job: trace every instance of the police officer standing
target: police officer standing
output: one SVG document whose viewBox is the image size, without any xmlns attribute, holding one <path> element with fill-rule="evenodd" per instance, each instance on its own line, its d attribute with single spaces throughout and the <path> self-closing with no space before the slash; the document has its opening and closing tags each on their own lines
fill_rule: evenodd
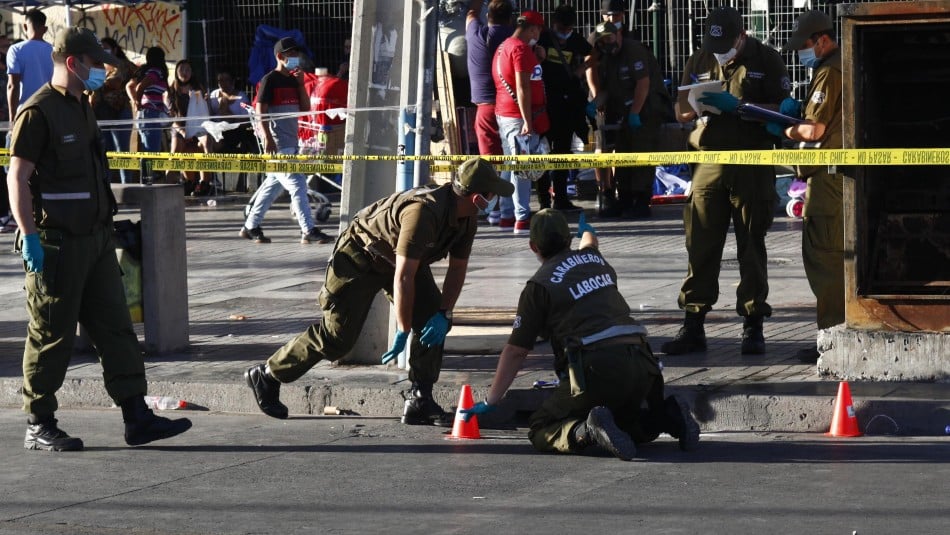
<svg viewBox="0 0 950 535">
<path fill-rule="evenodd" d="M 578 227 L 579 249 L 570 249 L 572 238 L 566 219 L 558 210 L 542 209 L 532 219 L 529 245 L 542 264 L 522 291 L 511 335 L 502 352 L 487 398 L 462 414 L 484 414 L 493 410 L 507 391 L 538 336 L 550 339 L 555 356 L 555 370 L 561 381 L 554 392 L 530 418 L 529 438 L 537 450 L 547 452 L 580 453 L 587 447 L 596 444 L 622 460 L 632 460 L 636 455 L 635 443 L 652 441 L 663 431 L 679 439 L 682 450 L 693 450 L 699 442 L 699 428 L 685 403 L 673 396 L 663 399 L 663 380 L 658 362 L 646 340 L 646 329 L 630 317 L 630 309 L 618 289 L 616 272 L 600 253 L 595 231 L 582 214 Z M 645 401 L 648 409 L 640 410 Z"/>
<path fill-rule="evenodd" d="M 704 163 L 694 165 L 689 201 L 683 212 L 689 270 L 678 297 L 678 306 L 685 311 L 684 325 L 673 339 L 660 347 L 662 352 L 671 355 L 707 350 L 704 323 L 705 315 L 718 300 L 720 267 L 729 225 L 733 221 L 740 269 L 740 281 L 736 293 L 736 312 L 744 318 L 741 348 L 742 354 L 764 354 L 763 319 L 771 315 L 772 310 L 768 303 L 767 253 L 764 239 L 773 221 L 777 199 L 774 167 L 761 165 L 725 165 Z M 687 122 L 696 119 L 696 128 L 690 135 L 689 144 L 697 150 L 763 150 L 772 148 L 778 139 L 766 129 L 765 123 L 745 119 L 739 115 L 740 100 L 774 110 L 789 96 L 790 83 L 784 62 L 777 52 L 746 34 L 738 10 L 721 6 L 709 13 L 701 49 L 688 59 L 680 85 L 688 85 L 696 82 L 723 81 L 723 92 L 707 92 L 698 100 L 719 110 L 718 114 L 707 111 L 698 119 L 694 111 L 677 109 L 677 120 Z"/>
<path fill-rule="evenodd" d="M 597 72 L 596 82 L 591 89 L 592 100 L 588 105 L 588 116 L 603 115 L 603 121 L 598 123 L 602 149 L 620 152 L 648 152 L 658 150 L 662 123 L 673 121 L 673 107 L 657 61 L 652 52 L 631 34 L 622 32 L 621 28 L 608 21 L 597 25 L 593 68 Z M 654 166 L 626 166 L 615 168 L 613 184 L 616 190 L 616 197 L 612 188 L 603 188 L 603 217 L 649 218 L 655 172 Z"/>
<path fill-rule="evenodd" d="M 127 444 L 138 445 L 174 436 L 191 428 L 190 420 L 157 417 L 147 407 L 143 397 L 147 389 L 143 355 L 132 327 L 112 237 L 116 204 L 109 185 L 108 167 L 97 122 L 82 90 L 96 91 L 106 79 L 105 63 L 119 65 L 117 58 L 107 52 L 88 29 L 68 28 L 57 33 L 52 55 L 54 66 L 52 79 L 21 106 L 13 128 L 8 182 L 12 208 L 21 232 L 17 240 L 26 270 L 27 308 L 30 318 L 23 361 L 23 399 L 28 418 L 25 448 L 57 451 L 82 450 L 83 442 L 59 429 L 54 414 L 58 406 L 55 393 L 62 386 L 74 344 L 77 322 L 85 327 L 99 355 L 106 390 L 122 411 Z"/>
<path fill-rule="evenodd" d="M 394 305 L 397 329 L 391 349 L 381 357 L 385 365 L 405 349 L 410 330 L 414 333 L 409 355 L 411 394 L 405 405 L 402 422 L 411 425 L 452 425 L 453 415 L 444 412 L 432 398 L 432 390 L 441 370 L 444 338 L 451 327 L 452 312 L 465 280 L 468 261 L 477 227 L 478 212 L 487 208 L 495 196 L 511 196 L 515 187 L 498 176 L 491 164 L 480 158 L 471 158 L 460 165 L 455 180 L 441 186 L 425 186 L 393 194 L 359 211 L 337 240 L 319 297 L 323 318 L 273 354 L 266 362 L 249 368 L 244 375 L 262 412 L 274 418 L 287 418 L 289 409 L 279 401 L 280 384 L 295 381 L 321 360 L 335 361 L 346 355 L 356 343 L 375 296 L 382 290 Z M 440 293 L 429 265 L 448 256 L 450 260 Z"/>
<path fill-rule="evenodd" d="M 845 322 L 843 199 L 843 176 L 839 173 L 829 173 L 827 166 L 815 166 L 810 168 L 796 167 L 797 177 L 808 180 L 803 215 L 802 253 L 805 271 L 811 288 L 817 300 L 817 325 L 820 330 Z M 836 40 L 832 19 L 824 12 L 813 10 L 800 15 L 785 50 L 796 50 L 802 66 L 814 69 L 804 107 L 804 122 L 784 129 L 782 134 L 806 148 L 842 149 L 842 87 L 841 54 Z M 797 353 L 802 362 L 815 363 L 819 355 L 817 347 L 813 346 Z M 800 109 L 799 102 L 793 107 Z"/>
</svg>

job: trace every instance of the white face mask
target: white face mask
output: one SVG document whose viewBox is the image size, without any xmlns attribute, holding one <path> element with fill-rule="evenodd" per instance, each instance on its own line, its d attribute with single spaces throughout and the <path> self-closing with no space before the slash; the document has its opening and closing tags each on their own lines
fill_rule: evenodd
<svg viewBox="0 0 950 535">
<path fill-rule="evenodd" d="M 532 47 L 536 45 L 538 41 L 537 39 L 533 38 L 528 41 L 528 45 Z"/>
<path fill-rule="evenodd" d="M 725 53 L 721 54 L 714 53 L 714 55 L 720 65 L 724 65 L 728 63 L 734 59 L 738 53 L 736 48 L 734 47 Z"/>
</svg>

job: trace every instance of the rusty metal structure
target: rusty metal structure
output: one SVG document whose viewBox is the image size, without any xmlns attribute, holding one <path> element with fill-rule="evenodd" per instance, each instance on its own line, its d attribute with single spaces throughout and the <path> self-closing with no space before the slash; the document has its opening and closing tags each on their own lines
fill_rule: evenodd
<svg viewBox="0 0 950 535">
<path fill-rule="evenodd" d="M 845 205 L 851 208 L 846 216 L 846 252 L 847 323 L 850 328 L 913 331 L 950 332 L 950 167 L 944 166 L 872 166 L 850 169 L 846 183 Z M 921 148 L 950 146 L 950 100 L 947 96 L 950 85 L 950 1 L 922 1 L 907 3 L 840 4 L 844 83 L 844 148 Z"/>
</svg>

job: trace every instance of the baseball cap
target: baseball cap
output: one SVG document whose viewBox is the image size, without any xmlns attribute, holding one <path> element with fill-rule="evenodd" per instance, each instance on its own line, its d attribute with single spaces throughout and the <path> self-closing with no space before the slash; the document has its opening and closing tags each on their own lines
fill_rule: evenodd
<svg viewBox="0 0 950 535">
<path fill-rule="evenodd" d="M 622 0 L 603 0 L 601 9 L 601 13 L 604 14 L 617 13 L 624 14 L 627 7 L 626 3 Z"/>
<path fill-rule="evenodd" d="M 537 246 L 548 243 L 552 240 L 560 240 L 562 243 L 569 244 L 572 236 L 566 219 L 561 212 L 548 208 L 539 211 L 531 218 L 529 240 Z"/>
<path fill-rule="evenodd" d="M 539 12 L 530 10 L 522 12 L 519 18 L 519 23 L 525 25 L 544 26 L 545 24 L 543 17 Z M 523 24 L 521 21 L 524 20 Z"/>
<path fill-rule="evenodd" d="M 716 9 L 709 13 L 706 22 L 706 30 L 703 37 L 702 46 L 702 51 L 720 54 L 726 53 L 732 48 L 743 29 L 741 15 L 735 8 L 724 6 Z"/>
<path fill-rule="evenodd" d="M 457 170 L 456 181 L 467 193 L 493 193 L 505 197 L 511 197 L 514 191 L 514 185 L 510 182 L 501 179 L 493 167 L 488 161 L 478 157 L 473 157 L 462 163 Z"/>
<path fill-rule="evenodd" d="M 595 40 L 599 40 L 603 37 L 615 34 L 618 30 L 618 26 L 610 22 L 602 22 L 597 25 L 594 32 Z"/>
<path fill-rule="evenodd" d="M 61 30 L 56 36 L 53 47 L 54 52 L 70 56 L 88 55 L 95 62 L 99 62 L 114 65 L 118 65 L 119 61 L 116 57 L 104 49 L 95 34 L 85 28 L 71 27 Z"/>
<path fill-rule="evenodd" d="M 833 30 L 833 22 L 830 16 L 823 12 L 818 10 L 810 10 L 801 14 L 795 22 L 793 26 L 793 31 L 788 41 L 782 49 L 786 51 L 794 51 L 803 48 L 806 41 L 813 35 L 824 31 Z"/>
<path fill-rule="evenodd" d="M 282 54 L 289 51 L 294 50 L 299 50 L 299 46 L 295 40 L 291 37 L 284 37 L 277 41 L 274 46 L 274 54 Z"/>
</svg>

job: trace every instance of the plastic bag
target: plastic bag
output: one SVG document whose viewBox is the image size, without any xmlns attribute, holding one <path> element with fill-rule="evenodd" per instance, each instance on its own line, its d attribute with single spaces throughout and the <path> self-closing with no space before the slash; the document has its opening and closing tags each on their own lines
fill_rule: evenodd
<svg viewBox="0 0 950 535">
<path fill-rule="evenodd" d="M 188 106 L 186 114 L 187 119 L 185 125 L 185 138 L 187 139 L 198 136 L 205 135 L 206 131 L 202 126 L 202 122 L 208 119 L 210 112 L 208 104 L 203 94 L 199 91 L 190 91 Z"/>
<path fill-rule="evenodd" d="M 550 153 L 550 148 L 547 138 L 536 135 L 515 135 L 517 155 L 542 155 Z M 545 173 L 544 169 L 529 169 L 527 170 L 515 171 L 515 174 L 518 178 L 533 181 L 537 181 Z M 539 167 L 543 167 L 543 164 L 535 164 Z"/>
</svg>

